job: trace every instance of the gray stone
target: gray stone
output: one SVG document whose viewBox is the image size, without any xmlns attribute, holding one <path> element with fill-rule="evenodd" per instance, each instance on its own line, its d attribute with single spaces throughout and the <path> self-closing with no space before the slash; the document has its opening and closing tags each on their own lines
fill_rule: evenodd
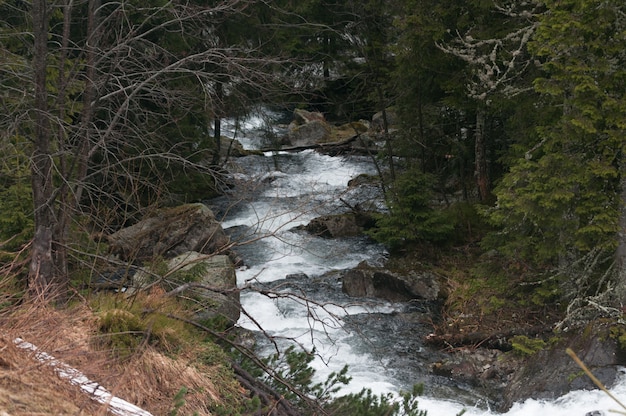
<svg viewBox="0 0 626 416">
<path fill-rule="evenodd" d="M 371 127 L 374 131 L 384 131 L 384 125 L 383 112 L 381 111 L 375 114 L 372 118 Z M 387 124 L 388 129 L 394 129 L 396 126 L 398 118 L 394 110 L 386 109 L 385 113 Z"/>
<path fill-rule="evenodd" d="M 306 225 L 295 228 L 303 229 L 314 235 L 329 238 L 351 237 L 361 235 L 366 229 L 371 228 L 374 224 L 374 220 L 370 214 L 366 212 L 352 213 L 348 213 L 322 216 L 315 218 Z"/>
<path fill-rule="evenodd" d="M 359 235 L 363 232 L 363 228 L 357 224 L 356 217 L 352 214 L 344 214 L 340 215 L 329 215 L 316 218 L 310 221 L 304 228 L 312 234 L 327 237 L 346 237 Z"/>
<path fill-rule="evenodd" d="M 225 318 L 228 324 L 232 326 L 237 322 L 240 316 L 240 295 L 237 285 L 235 267 L 227 255 L 207 255 L 196 252 L 186 252 L 172 259 L 168 262 L 169 271 L 176 270 L 187 271 L 199 264 L 205 267 L 199 282 L 208 288 L 195 288 L 185 291 L 185 296 L 193 296 L 201 306 L 196 313 L 196 319 L 200 320 L 211 319 L 217 317 Z"/>
<path fill-rule="evenodd" d="M 325 121 L 325 118 L 322 113 L 318 112 L 313 112 L 302 109 L 294 109 L 294 120 L 297 124 L 301 125 L 309 123 L 315 121 Z"/>
<path fill-rule="evenodd" d="M 395 302 L 403 302 L 415 299 L 419 299 L 431 301 L 438 299 L 440 292 L 440 285 L 436 275 L 428 271 L 422 272 L 418 272 L 412 271 L 405 275 L 387 270 L 383 268 L 373 268 L 362 264 L 356 268 L 347 271 L 344 275 L 342 281 L 342 290 L 350 296 L 357 297 L 373 297 L 380 298 Z"/>
<path fill-rule="evenodd" d="M 318 120 L 314 120 L 305 124 L 301 125 L 294 124 L 290 125 L 288 136 L 290 145 L 295 147 L 308 146 L 321 143 L 326 142 L 330 139 L 331 129 L 327 122 Z"/>
<path fill-rule="evenodd" d="M 331 127 L 326 121 L 323 115 L 318 112 L 310 112 L 305 110 L 297 109 L 294 112 L 294 119 L 289 126 L 287 137 L 289 144 L 294 147 L 304 147 L 326 142 L 330 141 L 331 135 Z"/>
<path fill-rule="evenodd" d="M 237 140 L 222 136 L 220 139 L 220 156 L 224 157 L 228 156 L 237 157 L 241 157 L 250 154 L 250 152 L 246 151 L 241 143 Z"/>
<path fill-rule="evenodd" d="M 133 291 L 144 288 L 157 281 L 171 294 L 195 300 L 197 304 L 195 311 L 195 320 L 199 321 L 221 317 L 229 327 L 235 325 L 239 318 L 241 309 L 240 298 L 240 292 L 237 287 L 235 266 L 227 255 L 210 255 L 189 251 L 167 261 L 167 270 L 151 270 L 147 268 L 138 270 L 133 278 Z M 190 283 L 187 278 L 181 280 L 181 272 L 188 272 L 199 264 L 202 268 Z"/>
<path fill-rule="evenodd" d="M 515 402 L 529 398 L 540 399 L 554 399 L 574 390 L 597 388 L 591 380 L 583 373 L 581 369 L 565 352 L 566 348 L 572 349 L 598 379 L 609 389 L 615 381 L 618 373 L 618 366 L 624 365 L 624 359 L 617 342 L 610 334 L 611 328 L 609 324 L 598 322 L 593 322 L 576 333 L 562 334 L 562 340 L 547 349 L 537 352 L 516 372 L 507 384 L 502 395 L 503 401 L 501 407 L 503 411 L 510 408 Z"/>
<path fill-rule="evenodd" d="M 226 249 L 230 242 L 223 230 L 220 223 L 216 220 L 212 211 L 205 204 L 197 203 L 159 210 L 154 214 L 129 227 L 122 229 L 107 237 L 110 253 L 118 256 L 125 261 L 150 260 L 159 256 L 170 258 L 189 251 L 195 251 L 207 254 L 220 252 Z"/>
</svg>

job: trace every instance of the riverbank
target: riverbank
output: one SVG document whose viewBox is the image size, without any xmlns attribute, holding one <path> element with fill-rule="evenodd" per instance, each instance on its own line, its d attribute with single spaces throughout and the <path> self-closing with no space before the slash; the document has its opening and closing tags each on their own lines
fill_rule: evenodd
<svg viewBox="0 0 626 416">
<path fill-rule="evenodd" d="M 180 337 L 175 345 L 165 346 L 151 341 L 148 334 L 137 333 L 135 339 L 145 340 L 132 351 L 122 351 L 119 344 L 110 344 L 110 336 L 132 338 L 132 333 L 105 334 L 102 329 L 103 315 L 84 299 L 76 299 L 71 306 L 60 308 L 34 303 L 5 308 L 0 316 L 1 331 L 0 336 L 0 412 L 3 416 L 56 415 L 152 414 L 157 415 L 171 414 L 175 410 L 183 414 L 211 415 L 229 397 L 236 400 L 227 404 L 232 407 L 242 400 L 241 388 L 230 368 L 228 358 L 217 346 L 201 341 L 200 334 L 194 336 L 194 342 L 171 321 L 171 336 Z M 118 298 L 118 308 L 113 310 L 133 316 L 125 306 L 126 300 Z M 149 302 L 166 302 L 160 293 L 152 293 Z M 117 408 L 107 404 L 112 400 L 115 405 L 132 401 L 133 405 Z M 142 296 L 135 300 L 141 304 L 147 299 Z"/>
<path fill-rule="evenodd" d="M 387 266 L 393 269 L 430 268 L 443 278 L 445 296 L 438 314 L 433 316 L 431 333 L 424 338 L 425 344 L 442 352 L 445 356 L 431 365 L 430 370 L 433 375 L 447 377 L 485 397 L 491 409 L 506 413 L 515 404 L 530 399 L 553 400 L 572 391 L 597 389 L 596 385 L 566 353 L 566 349 L 572 349 L 604 385 L 610 388 L 619 381 L 626 358 L 624 338 L 620 339 L 626 330 L 623 323 L 612 319 L 594 319 L 579 327 L 559 328 L 565 316 L 564 307 L 558 302 L 531 297 L 532 290 L 519 281 L 497 270 L 505 268 L 491 252 L 486 254 L 474 244 L 444 248 L 423 247 L 390 259 Z"/>
</svg>

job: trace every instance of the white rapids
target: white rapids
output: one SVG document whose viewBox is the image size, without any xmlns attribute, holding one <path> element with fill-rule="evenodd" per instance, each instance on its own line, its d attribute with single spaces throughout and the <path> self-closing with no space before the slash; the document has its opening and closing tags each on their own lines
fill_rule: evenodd
<svg viewBox="0 0 626 416">
<path fill-rule="evenodd" d="M 242 246 L 240 254 L 247 265 L 237 271 L 238 283 L 244 285 L 249 283 L 270 284 L 292 274 L 304 274 L 310 277 L 319 276 L 329 271 L 353 267 L 362 261 L 379 260 L 386 255 L 383 248 L 373 243 L 353 240 L 331 241 L 293 231 L 293 227 L 307 223 L 313 218 L 338 209 L 341 205 L 339 198 L 345 195 L 347 182 L 361 173 L 375 174 L 372 164 L 365 159 L 325 156 L 308 150 L 297 154 L 267 154 L 263 157 L 255 156 L 256 171 L 242 167 L 240 175 L 250 181 L 270 181 L 271 185 L 263 189 L 259 195 L 226 215 L 223 221 L 223 228 L 245 227 L 250 242 Z M 342 318 L 347 315 L 368 312 L 392 313 L 399 306 L 386 302 L 366 304 L 357 302 L 344 305 L 313 305 L 297 299 L 279 298 L 272 299 L 258 293 L 243 291 L 241 299 L 243 308 L 251 315 L 252 320 L 243 314 L 238 324 L 242 327 L 257 330 L 259 326 L 270 335 L 292 339 L 309 349 L 314 348 L 319 356 L 312 363 L 319 381 L 323 381 L 332 371 L 338 371 L 348 364 L 352 381 L 339 394 L 356 393 L 367 387 L 375 393 L 398 393 L 398 383 L 387 370 L 386 363 L 375 359 L 361 348 L 354 348 L 355 336 L 343 327 Z M 605 394 L 597 390 L 587 391 L 575 391 L 554 400 L 527 400 L 516 404 L 504 415 L 511 416 L 607 416 L 614 410 L 625 411 Z M 467 416 L 502 415 L 484 408 L 484 403 L 473 406 L 457 402 L 453 397 L 446 400 L 424 396 L 419 399 L 419 408 L 428 411 L 428 416 L 453 416 L 464 410 Z M 237 138 L 248 148 L 260 148 L 258 135 L 263 123 L 262 119 L 252 117 L 237 127 Z M 626 402 L 626 375 L 623 375 L 611 392 L 616 396 Z"/>
</svg>

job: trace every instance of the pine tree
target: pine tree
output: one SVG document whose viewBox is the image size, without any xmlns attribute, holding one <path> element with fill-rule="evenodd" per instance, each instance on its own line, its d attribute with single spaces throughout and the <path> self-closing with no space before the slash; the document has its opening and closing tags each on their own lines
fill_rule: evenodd
<svg viewBox="0 0 626 416">
<path fill-rule="evenodd" d="M 623 270 L 623 255 L 619 254 L 624 246 L 623 231 L 619 226 L 624 220 L 624 167 L 623 158 L 626 128 L 623 115 L 626 110 L 626 53 L 626 26 L 625 7 L 622 1 L 568 0 L 545 2 L 547 9 L 542 15 L 530 49 L 543 63 L 544 77 L 536 79 L 535 86 L 545 100 L 562 111 L 553 121 L 539 128 L 539 140 L 516 162 L 497 189 L 498 203 L 491 217 L 504 228 L 500 241 L 503 249 L 532 263 L 552 266 L 565 287 L 571 289 L 570 297 L 584 296 L 590 289 L 597 291 L 608 265 L 606 259 L 619 248 L 617 260 Z M 615 282 L 623 288 L 623 278 Z"/>
</svg>

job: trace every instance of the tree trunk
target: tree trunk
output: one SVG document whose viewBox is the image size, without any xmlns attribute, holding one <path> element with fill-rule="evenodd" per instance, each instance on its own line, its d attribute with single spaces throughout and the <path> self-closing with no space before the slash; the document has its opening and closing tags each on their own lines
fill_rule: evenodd
<svg viewBox="0 0 626 416">
<path fill-rule="evenodd" d="M 223 85 L 221 81 L 217 81 L 216 86 L 216 102 L 214 112 L 214 130 L 215 152 L 213 156 L 212 165 L 219 165 L 220 162 L 222 149 L 221 148 L 221 113 L 222 111 L 220 107 L 223 105 Z"/>
<path fill-rule="evenodd" d="M 31 254 L 31 261 L 28 278 L 29 295 L 46 300 L 60 293 L 60 280 L 55 279 L 55 269 L 52 249 L 53 243 L 53 231 L 55 227 L 55 216 L 53 210 L 53 183 L 51 145 L 51 129 L 48 117 L 47 94 L 46 86 L 48 29 L 47 6 L 46 0 L 33 0 L 32 5 L 32 12 L 34 44 L 33 62 L 34 74 L 34 124 L 33 153 L 31 161 L 31 175 L 34 209 L 34 226 L 35 230 Z"/>
<path fill-rule="evenodd" d="M 87 174 L 91 148 L 92 136 L 92 125 L 94 114 L 94 103 L 97 98 L 95 83 L 96 83 L 97 49 L 100 36 L 98 13 L 100 6 L 100 0 L 89 0 L 88 6 L 87 27 L 87 35 L 86 53 L 85 86 L 83 94 L 83 108 L 81 116 L 81 128 L 78 133 L 82 136 L 77 151 L 77 155 L 76 159 L 78 163 L 77 178 L 77 187 L 74 192 L 75 198 L 74 205 L 79 206 L 84 188 L 84 180 Z"/>
<path fill-rule="evenodd" d="M 489 199 L 490 192 L 490 188 L 488 172 L 488 166 L 486 154 L 486 143 L 485 126 L 486 110 L 483 103 L 478 104 L 476 116 L 475 139 L 475 175 L 480 201 L 484 202 Z"/>
<path fill-rule="evenodd" d="M 615 254 L 616 258 L 615 259 L 617 274 L 615 293 L 617 301 L 619 307 L 626 305 L 626 161 L 623 154 L 620 159 L 620 211 L 618 225 L 618 243 Z"/>
<path fill-rule="evenodd" d="M 394 163 L 393 156 L 393 151 L 390 134 L 389 133 L 389 124 L 387 111 L 382 88 L 379 84 L 376 87 L 380 109 L 381 108 L 383 124 L 383 131 L 385 142 L 385 147 L 387 152 L 387 156 L 389 165 L 389 173 L 391 182 L 395 181 L 396 176 Z"/>
</svg>

